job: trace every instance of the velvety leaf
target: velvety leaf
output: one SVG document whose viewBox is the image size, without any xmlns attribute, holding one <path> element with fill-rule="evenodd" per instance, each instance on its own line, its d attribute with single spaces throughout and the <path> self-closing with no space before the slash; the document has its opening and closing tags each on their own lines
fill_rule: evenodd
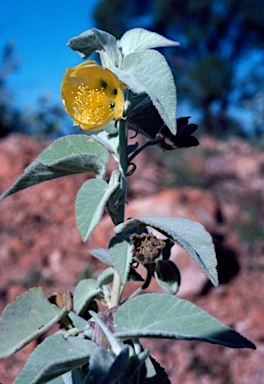
<svg viewBox="0 0 264 384">
<path fill-rule="evenodd" d="M 15 353 L 31 341 L 45 332 L 60 320 L 66 313 L 66 308 L 61 309 L 50 303 L 44 295 L 42 288 L 32 288 L 21 296 L 17 297 L 15 301 L 7 306 L 3 312 L 0 321 L 0 358 L 3 359 Z"/>
<path fill-rule="evenodd" d="M 168 378 L 168 376 L 166 372 L 162 366 L 151 356 L 150 355 L 146 362 L 146 366 L 148 370 L 148 374 L 144 381 L 143 381 L 138 384 L 172 384 Z"/>
<path fill-rule="evenodd" d="M 168 39 L 157 33 L 148 31 L 148 30 L 141 28 L 136 28 L 128 31 L 122 36 L 118 44 L 122 49 L 122 53 L 125 55 L 138 51 L 162 47 L 173 46 L 178 46 L 179 43 Z"/>
<path fill-rule="evenodd" d="M 113 335 L 112 330 L 113 329 L 109 329 L 109 324 L 100 317 L 100 315 L 93 311 L 89 311 L 89 313 L 92 317 L 93 321 L 96 322 L 106 338 L 111 346 L 111 349 L 115 355 L 118 355 L 121 351 L 123 347 L 123 345 L 120 340 Z M 112 327 L 112 320 L 110 320 L 110 327 Z"/>
<path fill-rule="evenodd" d="M 107 374 L 104 378 L 100 380 L 99 384 L 107 384 L 116 382 L 118 378 L 124 374 L 127 367 L 129 363 L 129 348 L 128 346 L 124 346 L 122 350 L 120 352 L 116 357 L 110 368 L 108 373 Z"/>
<path fill-rule="evenodd" d="M 109 154 L 107 150 L 104 146 L 94 139 L 85 135 L 72 135 L 58 139 L 46 149 L 26 168 L 24 172 L 7 191 L 3 193 L 0 199 L 2 200 L 6 197 L 12 194 L 29 187 L 56 178 L 81 173 L 93 172 L 101 177 L 104 177 L 105 171 L 105 166 L 109 160 Z"/>
<path fill-rule="evenodd" d="M 103 348 L 99 347 L 95 349 L 91 357 L 89 367 L 89 372 L 85 380 L 85 384 L 108 384 L 116 382 L 119 377 L 123 375 L 129 362 L 129 351 L 128 346 L 125 346 L 118 355 L 119 356 L 115 357 Z"/>
<path fill-rule="evenodd" d="M 233 348 L 250 348 L 255 349 L 254 344 L 229 327 L 226 326 L 203 310 L 197 306 L 189 302 L 168 294 L 155 293 L 141 295 L 124 303 L 117 311 L 114 318 L 115 335 L 122 338 L 141 337 L 149 337 L 166 338 L 204 341 Z"/>
<path fill-rule="evenodd" d="M 110 124 L 97 134 L 92 136 L 94 139 L 106 147 L 111 153 L 116 154 L 118 151 L 119 141 L 118 132 L 114 133 L 116 134 L 112 134 L 108 131 L 111 131 L 111 128 L 116 129 L 114 126 L 114 122 L 111 122 Z M 107 132 L 106 130 L 107 128 Z"/>
<path fill-rule="evenodd" d="M 99 248 L 101 249 L 89 250 L 89 252 L 90 254 L 98 259 L 104 263 L 109 264 L 107 265 L 112 265 L 111 259 L 110 256 L 108 249 Z"/>
<path fill-rule="evenodd" d="M 88 363 L 90 355 L 97 345 L 89 340 L 76 337 L 70 337 L 66 340 L 60 332 L 56 334 L 51 336 L 46 339 L 34 350 L 21 373 L 16 380 L 14 384 L 41 384 L 49 381 L 66 372 Z"/>
<path fill-rule="evenodd" d="M 97 295 L 101 292 L 101 290 L 97 285 L 97 281 L 94 279 L 82 279 L 77 285 L 74 292 L 73 300 L 74 306 L 74 310 L 78 315 L 83 312 L 84 309 L 88 306 L 90 301 Z"/>
<path fill-rule="evenodd" d="M 81 57 L 85 59 L 92 55 L 96 51 L 100 51 L 104 50 L 112 64 L 113 65 L 117 65 L 118 57 L 116 39 L 114 36 L 104 31 L 94 28 L 81 33 L 80 35 L 70 39 L 67 45 L 72 49 L 78 52 Z"/>
<path fill-rule="evenodd" d="M 148 373 L 152 373 L 154 372 L 149 372 L 148 366 L 149 354 L 149 350 L 143 350 L 141 353 L 130 356 L 129 365 L 126 370 L 125 375 L 125 377 L 128 383 L 133 383 L 133 378 L 137 377 L 138 372 L 140 376 L 140 379 L 139 384 L 143 384 L 146 381 L 142 381 L 141 378 L 145 380 Z M 143 372 L 139 372 L 137 371 L 141 368 Z M 145 364 L 143 368 L 143 366 L 144 362 Z"/>
<path fill-rule="evenodd" d="M 122 67 L 122 69 L 111 67 L 110 69 L 125 83 L 129 86 L 133 92 L 137 94 L 142 93 L 148 94 L 163 120 L 173 134 L 176 134 L 176 88 L 171 70 L 164 57 L 159 52 L 152 50 L 146 50 L 144 51 L 134 52 L 124 57 Z"/>
<path fill-rule="evenodd" d="M 49 384 L 66 384 L 62 376 L 60 376 L 50 381 L 49 380 Z M 71 382 L 69 382 L 69 384 L 74 384 Z"/>
<path fill-rule="evenodd" d="M 77 368 L 73 370 L 62 375 L 63 380 L 63 384 L 84 384 L 84 375 L 82 372 L 81 368 Z M 52 381 L 48 383 L 49 384 L 54 382 Z M 56 384 L 55 382 L 54 384 Z"/>
<path fill-rule="evenodd" d="M 114 273 L 114 269 L 112 267 L 108 267 L 98 276 L 97 280 L 97 284 L 100 289 L 103 285 L 106 285 L 112 282 L 113 280 Z"/>
<path fill-rule="evenodd" d="M 128 238 L 125 238 L 125 237 L 121 235 L 113 237 L 110 241 L 109 246 L 109 251 L 112 263 L 112 264 L 116 269 L 120 277 L 123 284 L 125 284 L 127 280 L 128 274 L 130 269 L 130 265 L 132 260 L 132 256 L 131 249 L 132 251 L 132 246 Z"/>
<path fill-rule="evenodd" d="M 82 332 L 90 330 L 90 327 L 87 321 L 82 317 L 76 314 L 75 312 L 71 311 L 68 314 L 68 316 L 71 320 L 74 327 L 78 328 Z"/>
<path fill-rule="evenodd" d="M 178 292 L 181 280 L 180 273 L 176 265 L 170 260 L 158 260 L 156 263 L 155 268 L 154 275 L 157 282 L 161 288 L 162 288 L 169 293 L 174 294 Z"/>
<path fill-rule="evenodd" d="M 156 229 L 183 248 L 194 260 L 214 285 L 218 285 L 218 279 L 216 267 L 217 265 L 217 261 L 214 247 L 211 236 L 200 223 L 190 220 L 182 218 L 160 217 L 147 217 L 143 218 L 134 218 L 127 221 L 116 226 L 114 230 L 116 234 L 126 231 L 128 231 L 136 225 L 141 224 L 152 227 Z"/>
<path fill-rule="evenodd" d="M 89 363 L 89 371 L 87 376 L 85 379 L 85 384 L 99 384 L 101 379 L 107 374 L 114 360 L 114 356 L 109 352 L 105 349 L 101 347 L 96 347 L 98 348 L 95 348 L 91 356 Z"/>
<path fill-rule="evenodd" d="M 119 184 L 118 183 L 110 187 L 107 182 L 103 180 L 97 179 L 92 179 L 87 181 L 86 181 L 78 192 L 75 204 L 75 211 L 77 226 L 83 240 L 86 241 L 89 236 L 100 221 L 106 204 L 108 200 L 114 191 L 118 188 Z"/>
</svg>

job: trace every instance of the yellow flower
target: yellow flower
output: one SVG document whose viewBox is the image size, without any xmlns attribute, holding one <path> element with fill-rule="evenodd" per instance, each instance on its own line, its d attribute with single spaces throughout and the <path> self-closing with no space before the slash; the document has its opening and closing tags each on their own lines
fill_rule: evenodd
<svg viewBox="0 0 264 384">
<path fill-rule="evenodd" d="M 80 125 L 83 130 L 100 130 L 114 119 L 120 119 L 123 117 L 124 99 L 123 90 L 128 87 L 118 79 L 109 69 L 99 66 L 96 61 L 86 61 L 72 68 L 67 68 L 62 82 L 61 91 L 61 97 L 66 111 L 74 120 L 74 125 Z"/>
</svg>

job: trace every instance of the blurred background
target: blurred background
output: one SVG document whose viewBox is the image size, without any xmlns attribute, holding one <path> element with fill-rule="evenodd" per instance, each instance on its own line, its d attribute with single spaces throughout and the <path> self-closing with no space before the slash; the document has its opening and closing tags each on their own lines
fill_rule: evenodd
<svg viewBox="0 0 264 384">
<path fill-rule="evenodd" d="M 11 131 L 24 131 L 34 135 L 42 131 L 50 134 L 50 130 L 58 133 L 65 124 L 64 118 L 60 111 L 59 88 L 65 68 L 80 63 L 80 58 L 66 46 L 68 39 L 94 26 L 107 31 L 119 38 L 127 29 L 138 27 L 142 27 L 162 34 L 180 42 L 180 47 L 162 50 L 173 70 L 178 90 L 178 114 L 189 114 L 190 110 L 204 131 L 218 137 L 225 138 L 233 134 L 243 137 L 258 138 L 263 135 L 263 104 L 264 94 L 263 43 L 264 27 L 262 18 L 264 7 L 262 0 L 224 1 L 207 1 L 147 0 L 143 2 L 138 0 L 90 0 L 86 2 L 78 0 L 74 4 L 67 0 L 62 3 L 49 0 L 36 6 L 32 0 L 27 0 L 18 3 L 14 0 L 1 0 L 0 44 L 1 54 L 0 71 L 1 136 Z"/>
<path fill-rule="evenodd" d="M 162 49 L 174 73 L 178 98 L 177 117 L 191 116 L 190 122 L 198 124 L 200 146 L 163 153 L 156 149 L 149 149 L 137 158 L 137 170 L 129 179 L 128 216 L 145 215 L 171 215 L 189 218 L 201 222 L 213 236 L 218 258 L 220 286 L 213 289 L 205 278 L 179 249 L 175 249 L 172 256 L 180 269 L 183 281 L 179 296 L 194 302 L 253 341 L 258 347 L 257 351 L 235 351 L 205 344 L 164 341 L 145 343 L 153 355 L 167 370 L 172 384 L 177 382 L 205 384 L 262 384 L 264 375 L 264 305 L 262 292 L 264 265 L 264 123 L 264 25 L 263 21 L 264 3 L 259 0 L 180 1 L 176 0 L 86 0 L 65 1 L 0 0 L 0 193 L 8 188 L 30 163 L 52 140 L 65 134 L 80 133 L 65 113 L 60 100 L 60 85 L 65 69 L 81 62 L 80 57 L 66 46 L 68 40 L 86 30 L 95 27 L 113 34 L 118 38 L 128 29 L 140 27 L 157 32 L 180 43 L 180 47 Z M 87 176 L 79 175 L 46 183 L 24 191 L 3 201 L 0 206 L 0 310 L 31 286 L 43 286 L 45 291 L 73 289 L 79 278 L 97 276 L 104 268 L 99 262 L 92 260 L 86 249 L 107 246 L 109 238 L 109 223 L 106 217 L 87 244 L 83 244 L 77 231 L 74 216 L 74 197 Z M 34 347 L 30 344 L 26 349 L 0 364 L 0 383 L 11 384 Z"/>
</svg>

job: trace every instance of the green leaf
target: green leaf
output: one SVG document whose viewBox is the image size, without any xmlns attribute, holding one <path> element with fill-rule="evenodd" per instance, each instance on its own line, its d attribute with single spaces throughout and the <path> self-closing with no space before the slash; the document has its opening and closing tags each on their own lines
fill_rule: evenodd
<svg viewBox="0 0 264 384">
<path fill-rule="evenodd" d="M 90 331 L 90 327 L 87 321 L 82 317 L 76 314 L 75 312 L 71 311 L 68 313 L 68 317 L 71 319 L 73 326 L 83 332 L 85 332 Z"/>
<path fill-rule="evenodd" d="M 4 192 L 0 198 L 2 200 L 7 196 L 34 185 L 56 178 L 80 173 L 93 172 L 101 177 L 104 177 L 105 171 L 105 166 L 109 160 L 109 154 L 105 147 L 92 138 L 85 135 L 70 135 L 57 140 L 46 149 L 26 168 L 24 172 L 7 191 Z"/>
<path fill-rule="evenodd" d="M 50 381 L 49 380 L 49 384 L 66 384 L 62 376 L 60 376 Z M 72 382 L 68 382 L 70 383 L 66 383 L 69 384 L 73 384 Z"/>
<path fill-rule="evenodd" d="M 0 321 L 0 359 L 6 358 L 15 353 L 33 340 L 38 337 L 49 329 L 63 317 L 67 311 L 66 308 L 61 309 L 50 303 L 44 295 L 42 288 L 32 288 L 21 296 L 17 297 L 15 301 L 7 306 L 3 312 Z"/>
<path fill-rule="evenodd" d="M 143 371 L 148 371 L 149 350 L 143 350 L 141 353 L 131 356 L 129 361 L 129 365 L 125 373 L 125 377 L 126 377 L 128 383 L 133 383 L 133 378 L 139 373 L 140 377 L 143 376 L 142 372 L 140 373 L 138 371 L 141 367 Z M 144 378 L 148 376 L 148 372 L 146 372 L 146 376 L 144 373 Z M 141 379 L 139 383 L 144 383 Z M 143 368 L 142 366 L 145 362 L 145 366 Z M 150 372 L 155 374 L 155 371 L 153 372 L 154 371 Z M 163 382 L 162 381 L 158 382 L 163 384 Z"/>
<path fill-rule="evenodd" d="M 123 375 L 129 363 L 129 348 L 126 344 L 117 356 L 109 370 L 108 374 L 98 383 L 102 384 L 106 384 L 113 383 L 117 382 L 117 379 Z"/>
<path fill-rule="evenodd" d="M 92 317 L 93 320 L 97 323 L 104 335 L 107 339 L 111 347 L 111 349 L 115 355 L 117 355 L 121 352 L 123 345 L 121 341 L 113 335 L 112 331 L 113 330 L 108 328 L 109 324 L 108 325 L 106 320 L 105 322 L 97 313 L 93 311 L 89 311 L 89 313 Z M 110 319 L 110 326 L 112 329 L 112 322 Z"/>
<path fill-rule="evenodd" d="M 114 319 L 115 336 L 123 338 L 140 337 L 149 337 L 166 338 L 190 340 L 199 340 L 222 345 L 233 348 L 250 348 L 255 349 L 254 344 L 229 327 L 226 326 L 203 310 L 197 306 L 189 302 L 168 294 L 155 293 L 141 295 L 124 303 L 116 312 Z"/>
<path fill-rule="evenodd" d="M 70 337 L 66 340 L 60 332 L 56 334 L 51 336 L 46 339 L 34 350 L 21 373 L 16 380 L 14 384 L 42 384 L 57 377 L 66 372 L 88 363 L 91 352 L 98 346 L 90 340 L 83 339 L 76 337 Z"/>
<path fill-rule="evenodd" d="M 119 141 L 119 137 L 117 132 L 112 134 L 110 133 L 112 126 L 116 131 L 116 128 L 114 126 L 114 122 L 112 122 L 103 130 L 98 133 L 98 134 L 90 136 L 92 137 L 97 141 L 103 145 L 113 154 L 117 154 L 118 153 Z M 107 131 L 105 130 L 107 127 L 108 129 Z"/>
<path fill-rule="evenodd" d="M 194 260 L 214 285 L 218 285 L 218 279 L 216 267 L 217 265 L 217 261 L 214 247 L 211 236 L 200 223 L 190 220 L 182 218 L 160 217 L 147 217 L 143 218 L 135 218 L 127 221 L 116 226 L 114 230 L 116 234 L 126 231 L 128 231 L 135 226 L 141 224 L 153 227 L 186 250 L 186 251 Z"/>
<path fill-rule="evenodd" d="M 179 43 L 168 39 L 157 33 L 148 31 L 148 30 L 141 28 L 136 28 L 128 31 L 122 36 L 118 44 L 122 49 L 122 53 L 125 55 L 138 51 L 162 47 L 175 46 L 179 46 Z"/>
<path fill-rule="evenodd" d="M 114 273 L 114 269 L 112 267 L 108 267 L 98 276 L 97 281 L 97 285 L 100 289 L 103 285 L 106 285 L 112 282 L 113 280 Z"/>
<path fill-rule="evenodd" d="M 144 384 L 158 384 L 162 383 L 163 384 L 172 384 L 168 378 L 168 376 L 166 372 L 162 366 L 151 356 L 149 356 L 149 357 L 146 361 L 146 365 L 147 373 L 145 381 L 144 379 Z M 143 384 L 143 383 L 140 382 L 140 384 Z"/>
<path fill-rule="evenodd" d="M 163 55 L 156 51 L 152 50 L 146 50 L 144 51 L 134 52 L 124 57 L 122 67 L 122 69 L 112 67 L 110 68 L 120 79 L 122 81 L 127 84 L 134 93 L 144 93 L 148 94 L 163 120 L 173 134 L 176 134 L 176 88 L 171 70 Z"/>
<path fill-rule="evenodd" d="M 101 249 L 89 250 L 89 252 L 90 254 L 104 263 L 109 264 L 107 265 L 112 265 L 111 259 L 110 256 L 108 249 L 100 248 Z"/>
<path fill-rule="evenodd" d="M 121 279 L 123 285 L 124 284 L 125 284 L 127 280 L 131 262 L 132 260 L 132 252 L 131 254 L 132 247 L 131 243 L 128 238 L 123 236 L 123 235 L 113 237 L 110 241 L 109 246 L 109 251 L 112 263 L 112 264 L 116 269 Z"/>
<path fill-rule="evenodd" d="M 129 350 L 128 346 L 124 346 L 124 347 L 121 351 L 116 358 L 109 352 L 101 347 L 96 348 L 91 356 L 90 361 L 89 368 L 89 372 L 85 380 L 85 384 L 109 384 L 116 383 L 118 378 L 122 376 L 126 369 L 129 362 Z"/>
<path fill-rule="evenodd" d="M 169 293 L 174 294 L 178 292 L 181 280 L 180 273 L 176 265 L 170 260 L 157 260 L 156 262 L 154 274 L 156 280 L 160 287 L 162 288 Z"/>
<path fill-rule="evenodd" d="M 78 315 L 82 313 L 88 306 L 91 300 L 101 292 L 101 290 L 97 285 L 97 281 L 94 279 L 82 279 L 77 285 L 74 292 L 73 301 L 74 310 Z"/>
<path fill-rule="evenodd" d="M 107 374 L 114 360 L 114 356 L 109 352 L 105 349 L 99 346 L 93 351 L 89 363 L 89 371 L 87 376 L 85 379 L 85 384 L 99 384 L 102 378 L 104 378 Z"/>
<path fill-rule="evenodd" d="M 78 368 L 71 371 L 67 372 L 61 376 L 63 380 L 62 384 L 84 384 L 84 375 L 81 368 Z M 53 384 L 53 381 L 52 381 L 48 383 L 50 384 L 51 383 Z M 54 384 L 56 384 L 55 382 Z M 60 384 L 59 382 L 58 384 Z"/>
<path fill-rule="evenodd" d="M 119 183 L 112 186 L 109 186 L 107 182 L 103 180 L 97 179 L 93 179 L 86 181 L 78 192 L 75 204 L 75 211 L 77 226 L 80 233 L 84 242 L 89 236 L 100 221 L 106 204 L 112 194 L 118 187 Z"/>
<path fill-rule="evenodd" d="M 114 67 L 118 62 L 118 58 L 116 38 L 112 35 L 104 31 L 94 28 L 81 33 L 78 37 L 71 38 L 67 44 L 70 48 L 79 53 L 81 57 L 85 59 L 92 55 L 96 51 L 100 51 L 104 50 L 108 57 L 108 58 Z"/>
</svg>

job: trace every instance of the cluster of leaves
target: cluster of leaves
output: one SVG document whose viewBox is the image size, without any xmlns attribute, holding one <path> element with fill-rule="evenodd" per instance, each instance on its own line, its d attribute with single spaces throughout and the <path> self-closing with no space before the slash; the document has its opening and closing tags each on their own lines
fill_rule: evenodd
<svg viewBox="0 0 264 384">
<path fill-rule="evenodd" d="M 145 147 L 127 146 L 125 131 L 132 125 L 136 131 L 148 138 L 149 142 L 170 150 L 186 146 L 197 145 L 197 140 L 191 136 L 198 126 L 188 124 L 188 118 L 178 119 L 179 128 L 176 134 L 176 93 L 172 75 L 167 63 L 161 54 L 153 49 L 162 46 L 174 46 L 178 44 L 159 35 L 140 29 L 128 31 L 119 41 L 107 33 L 93 29 L 71 40 L 68 44 L 86 58 L 95 51 L 99 51 L 103 64 L 128 85 L 133 94 L 143 96 L 145 101 L 134 108 L 136 97 L 132 98 L 127 121 L 118 121 L 119 133 L 112 122 L 97 135 L 73 135 L 60 138 L 43 151 L 8 190 L 2 194 L 1 199 L 28 187 L 55 178 L 81 173 L 94 173 L 96 177 L 86 181 L 77 194 L 75 208 L 77 226 L 84 242 L 99 223 L 105 208 L 115 224 L 115 235 L 110 239 L 108 249 L 91 250 L 92 255 L 104 262 L 108 267 L 95 279 L 83 279 L 76 286 L 71 304 L 70 295 L 59 296 L 59 300 L 47 300 L 41 288 L 31 289 L 5 308 L 0 321 L 0 358 L 10 356 L 53 326 L 58 321 L 61 325 L 61 330 L 50 336 L 35 349 L 15 383 L 28 384 L 50 382 L 54 384 L 101 384 L 122 383 L 131 384 L 163 382 L 169 383 L 166 373 L 149 355 L 149 350 L 143 351 L 139 339 L 144 337 L 199 340 L 234 348 L 255 348 L 254 344 L 195 305 L 176 297 L 180 284 L 180 272 L 170 258 L 171 247 L 175 242 L 193 259 L 214 285 L 218 284 L 215 252 L 211 237 L 201 224 L 187 219 L 164 217 L 138 217 L 124 221 L 126 175 L 129 162 Z M 128 281 L 138 281 L 143 284 L 121 303 L 122 288 Z M 166 292 L 140 295 L 153 277 Z M 110 153 L 116 161 L 119 169 L 113 171 L 109 180 L 104 180 Z M 137 263 L 141 263 L 147 273 L 144 279 L 136 270 Z M 155 121 L 152 131 L 143 118 L 145 114 Z M 159 239 L 147 231 L 149 226 L 167 239 Z M 98 313 L 97 300 L 110 309 Z"/>
<path fill-rule="evenodd" d="M 259 131 L 254 131 L 240 119 L 236 118 L 232 112 L 236 107 L 241 117 L 245 107 L 241 107 L 240 98 L 249 86 L 253 91 L 249 98 L 253 104 L 257 92 L 263 88 L 262 62 L 263 58 L 263 24 L 261 16 L 264 11 L 264 6 L 262 0 L 256 0 L 253 7 L 249 0 L 232 0 L 228 1 L 206 0 L 199 2 L 192 0 L 184 2 L 180 0 L 147 0 L 143 2 L 138 0 L 128 0 L 124 3 L 120 0 L 100 0 L 94 14 L 98 28 L 102 28 L 117 36 L 121 36 L 128 28 L 145 27 L 166 36 L 177 37 L 181 43 L 181 49 L 177 51 L 177 57 L 172 49 L 165 51 L 165 55 L 169 58 L 177 81 L 177 87 L 181 98 L 189 101 L 202 117 L 201 122 L 205 131 L 218 137 L 225 137 L 229 134 L 250 135 L 260 135 L 263 131 L 263 125 L 258 127 Z M 254 84 L 252 77 L 257 74 L 261 76 L 260 82 Z M 259 65 L 249 68 L 257 55 Z M 253 106 L 251 110 L 252 116 L 256 113 Z"/>
</svg>

